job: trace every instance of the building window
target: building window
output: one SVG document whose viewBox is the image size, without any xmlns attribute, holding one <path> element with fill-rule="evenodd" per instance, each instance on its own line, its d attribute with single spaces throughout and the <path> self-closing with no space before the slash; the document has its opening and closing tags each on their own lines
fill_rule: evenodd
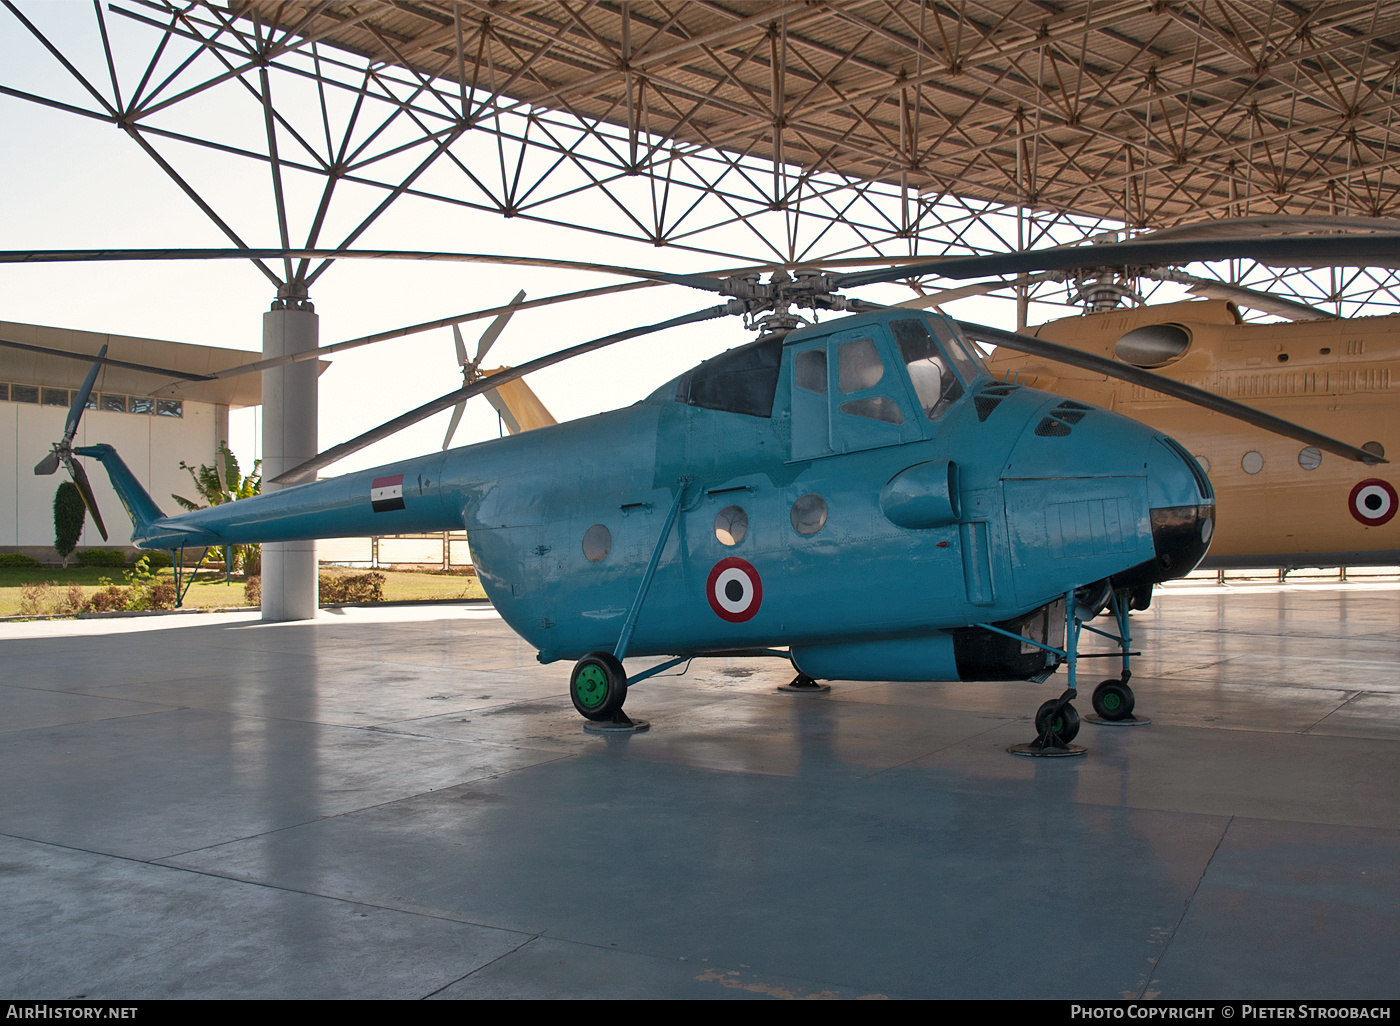
<svg viewBox="0 0 1400 1026">
<path fill-rule="evenodd" d="M 42 389 L 42 404 L 48 406 L 65 407 L 69 405 L 69 397 L 67 389 L 59 389 L 46 387 Z"/>
<path fill-rule="evenodd" d="M 182 415 L 182 404 L 181 400 L 163 399 L 156 400 L 156 414 L 159 416 L 180 418 Z"/>
</svg>

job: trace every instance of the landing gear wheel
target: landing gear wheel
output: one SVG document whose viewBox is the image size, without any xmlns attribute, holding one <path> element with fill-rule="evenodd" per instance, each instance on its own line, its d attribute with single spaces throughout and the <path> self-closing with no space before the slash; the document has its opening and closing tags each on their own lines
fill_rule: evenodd
<svg viewBox="0 0 1400 1026">
<path fill-rule="evenodd" d="M 1080 725 L 1080 716 L 1071 704 L 1066 703 L 1057 715 L 1056 708 L 1060 700 L 1053 699 L 1044 703 L 1037 712 L 1034 722 L 1038 737 L 1050 732 L 1062 743 L 1066 745 L 1077 736 Z"/>
<path fill-rule="evenodd" d="M 593 652 L 579 660 L 571 673 L 569 689 L 570 697 L 576 710 L 587 719 L 595 721 L 609 721 L 620 717 L 627 692 L 627 677 L 622 665 L 610 652 Z"/>
<path fill-rule="evenodd" d="M 1103 720 L 1113 722 L 1132 717 L 1135 701 L 1133 692 L 1129 685 L 1121 681 L 1110 679 L 1099 684 L 1093 692 L 1091 701 L 1095 713 Z"/>
</svg>

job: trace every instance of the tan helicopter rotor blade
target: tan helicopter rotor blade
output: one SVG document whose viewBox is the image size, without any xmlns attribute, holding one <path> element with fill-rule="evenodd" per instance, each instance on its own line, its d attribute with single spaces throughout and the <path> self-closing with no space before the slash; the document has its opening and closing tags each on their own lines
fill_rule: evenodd
<svg viewBox="0 0 1400 1026">
<path fill-rule="evenodd" d="M 483 394 L 498 414 L 512 435 L 556 424 L 556 420 L 523 378 L 501 384 Z"/>
<path fill-rule="evenodd" d="M 319 454 L 274 478 L 273 483 L 288 485 L 310 480 L 318 470 L 470 397 L 554 364 L 629 339 L 651 333 L 732 314 L 731 305 L 727 303 L 652 324 L 626 330 L 573 346 L 473 382 Z"/>
<path fill-rule="evenodd" d="M 1169 395 L 1354 461 L 1370 465 L 1390 462 L 1371 453 L 1281 418 L 1150 371 L 1036 337 L 982 325 L 958 321 L 964 331 L 970 338 L 1100 373 Z"/>
</svg>

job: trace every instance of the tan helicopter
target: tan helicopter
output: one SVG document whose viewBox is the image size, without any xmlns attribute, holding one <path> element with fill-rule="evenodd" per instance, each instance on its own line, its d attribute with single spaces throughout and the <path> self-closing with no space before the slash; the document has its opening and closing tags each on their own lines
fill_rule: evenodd
<svg viewBox="0 0 1400 1026">
<path fill-rule="evenodd" d="M 1172 435 L 1197 457 L 1217 490 L 1218 516 L 1212 547 L 1202 566 L 1220 568 L 1394 565 L 1400 562 L 1400 521 L 1396 521 L 1398 473 L 1392 465 L 1362 466 L 1147 389 L 1091 372 L 1000 348 L 987 361 L 997 374 L 1110 408 Z M 1296 321 L 1292 323 L 1245 323 L 1234 301 L 1199 299 L 1166 305 L 1116 309 L 1062 319 L 1028 330 L 1029 334 L 1160 373 L 1334 436 L 1366 440 L 1362 448 L 1381 456 L 1400 445 L 1400 356 L 1400 316 Z"/>
</svg>

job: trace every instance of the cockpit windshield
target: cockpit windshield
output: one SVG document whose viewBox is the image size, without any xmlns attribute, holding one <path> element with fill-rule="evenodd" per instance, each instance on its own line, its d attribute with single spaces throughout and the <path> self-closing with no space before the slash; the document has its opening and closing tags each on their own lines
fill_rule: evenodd
<svg viewBox="0 0 1400 1026">
<path fill-rule="evenodd" d="M 941 322 L 911 318 L 891 321 L 890 325 L 921 407 L 928 420 L 937 421 L 965 391 L 963 383 L 948 355 L 958 350 L 957 343 L 940 345 L 929 332 L 930 323 L 937 325 Z"/>
<path fill-rule="evenodd" d="M 956 324 L 943 317 L 931 314 L 927 316 L 927 320 L 934 334 L 956 366 L 964 384 L 970 386 L 979 376 L 990 376 L 978 350 L 967 338 Z"/>
</svg>

